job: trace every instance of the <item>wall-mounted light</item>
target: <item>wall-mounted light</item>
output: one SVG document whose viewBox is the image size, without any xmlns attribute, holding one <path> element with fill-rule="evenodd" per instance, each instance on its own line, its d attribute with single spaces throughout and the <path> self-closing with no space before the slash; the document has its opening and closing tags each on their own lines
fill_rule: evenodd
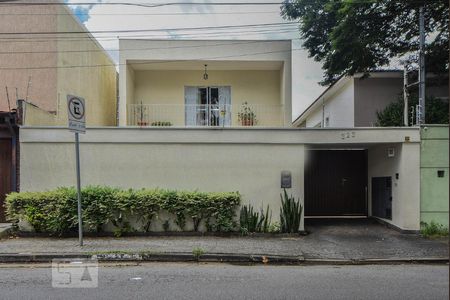
<svg viewBox="0 0 450 300">
<path fill-rule="evenodd" d="M 203 79 L 205 80 L 208 80 L 207 65 L 206 63 L 205 66 L 204 64 L 205 70 L 203 75 Z"/>
</svg>

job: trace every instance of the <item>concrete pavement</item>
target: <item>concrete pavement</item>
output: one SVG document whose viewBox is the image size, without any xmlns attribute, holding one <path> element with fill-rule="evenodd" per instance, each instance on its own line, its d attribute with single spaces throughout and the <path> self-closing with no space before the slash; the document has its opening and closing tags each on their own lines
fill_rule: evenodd
<svg viewBox="0 0 450 300">
<path fill-rule="evenodd" d="M 253 257 L 272 256 L 272 261 L 278 257 L 286 257 L 295 260 L 314 262 L 353 261 L 376 260 L 387 261 L 406 261 L 426 259 L 435 260 L 448 260 L 448 239 L 427 239 L 415 234 L 403 234 L 370 220 L 349 220 L 330 223 L 322 222 L 311 222 L 307 227 L 311 234 L 305 236 L 281 237 L 213 237 L 209 236 L 147 237 L 128 237 L 114 238 L 110 237 L 90 238 L 85 238 L 85 246 L 79 248 L 77 238 L 17 238 L 0 240 L 0 258 L 9 256 L 46 254 L 50 255 L 81 254 L 89 255 L 99 254 L 113 258 L 110 254 L 139 254 L 156 257 L 156 255 L 178 255 L 180 259 L 160 259 L 164 261 L 184 261 L 193 259 L 192 252 L 194 248 L 201 248 L 205 253 L 204 257 L 209 256 L 211 261 L 221 261 L 220 257 L 240 256 L 244 259 Z"/>
</svg>

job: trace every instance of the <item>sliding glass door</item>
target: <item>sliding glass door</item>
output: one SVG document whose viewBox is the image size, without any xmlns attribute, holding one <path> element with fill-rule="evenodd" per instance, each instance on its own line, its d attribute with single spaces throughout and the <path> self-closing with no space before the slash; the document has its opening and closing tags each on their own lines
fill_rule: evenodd
<svg viewBox="0 0 450 300">
<path fill-rule="evenodd" d="M 229 86 L 223 86 L 219 87 L 185 87 L 185 108 L 186 126 L 231 126 L 231 98 L 230 100 L 231 90 Z"/>
</svg>

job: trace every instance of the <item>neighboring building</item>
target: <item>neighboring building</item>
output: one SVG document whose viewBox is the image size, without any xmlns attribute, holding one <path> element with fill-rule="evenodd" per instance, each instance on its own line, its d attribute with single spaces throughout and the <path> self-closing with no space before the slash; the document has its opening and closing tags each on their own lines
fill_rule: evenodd
<svg viewBox="0 0 450 300">
<path fill-rule="evenodd" d="M 448 228 L 449 224 L 449 129 L 448 125 L 424 125 L 421 129 L 421 155 L 420 166 L 421 184 L 420 188 L 421 198 L 421 222 L 429 223 L 432 221 L 445 226 Z"/>
<path fill-rule="evenodd" d="M 2 15 L 0 19 L 1 32 L 9 34 L 0 35 L 0 81 L 1 85 L 0 102 L 0 111 L 9 111 L 16 108 L 16 100 L 23 99 L 19 108 L 22 118 L 22 122 L 26 125 L 67 125 L 67 115 L 66 100 L 67 94 L 74 94 L 86 99 L 86 115 L 88 125 L 116 125 L 116 104 L 117 100 L 116 83 L 117 74 L 115 66 L 110 57 L 72 13 L 68 7 L 55 0 L 42 1 L 57 5 L 29 5 L 29 1 L 22 0 L 2 5 Z M 50 34 L 55 32 L 78 32 L 70 34 Z M 9 92 L 9 105 L 5 90 L 5 85 Z"/>
<path fill-rule="evenodd" d="M 121 39 L 120 44 L 120 77 L 119 126 L 144 126 L 171 125 L 179 127 L 192 126 L 234 127 L 239 126 L 291 127 L 292 61 L 292 40 L 273 41 L 191 40 L 135 40 Z"/>
<path fill-rule="evenodd" d="M 381 111 L 389 104 L 402 97 L 404 80 L 403 77 L 403 71 L 395 70 L 391 71 L 380 71 L 370 73 L 369 77 L 363 77 L 363 74 L 356 74 L 353 76 L 342 77 L 324 91 L 293 123 L 295 127 L 339 127 L 343 128 L 360 127 L 374 127 L 377 121 L 377 111 Z M 426 90 L 427 94 L 440 98 L 448 99 L 448 85 L 439 87 L 435 86 L 432 87 L 428 86 Z"/>
</svg>

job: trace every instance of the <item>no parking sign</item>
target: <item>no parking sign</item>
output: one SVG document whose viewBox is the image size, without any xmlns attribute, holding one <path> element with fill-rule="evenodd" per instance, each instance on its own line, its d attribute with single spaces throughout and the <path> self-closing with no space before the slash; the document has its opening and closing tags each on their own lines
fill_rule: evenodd
<svg viewBox="0 0 450 300">
<path fill-rule="evenodd" d="M 68 126 L 70 131 L 78 133 L 85 133 L 86 129 L 85 128 L 85 101 L 83 98 L 71 95 L 67 95 L 68 107 Z"/>
</svg>

